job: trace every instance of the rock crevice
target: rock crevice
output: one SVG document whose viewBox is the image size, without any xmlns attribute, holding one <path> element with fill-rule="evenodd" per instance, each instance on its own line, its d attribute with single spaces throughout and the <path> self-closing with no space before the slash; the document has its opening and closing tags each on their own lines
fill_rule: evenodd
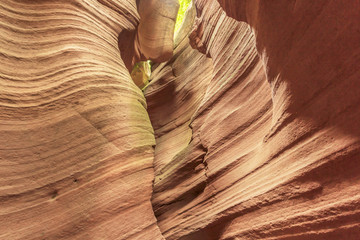
<svg viewBox="0 0 360 240">
<path fill-rule="evenodd" d="M 151 94 L 144 93 L 149 103 L 149 115 L 154 127 L 164 141 L 160 141 L 155 156 L 155 171 L 163 177 L 155 180 L 153 204 L 159 227 L 167 239 L 277 239 L 281 238 L 292 239 L 338 239 L 341 235 L 356 240 L 358 225 L 357 194 L 353 191 L 359 187 L 359 177 L 345 166 L 357 164 L 359 136 L 357 125 L 360 116 L 356 110 L 346 117 L 340 112 L 349 113 L 358 102 L 358 86 L 348 91 L 346 86 L 355 86 L 355 80 L 360 72 L 348 70 L 360 60 L 352 54 L 341 53 L 338 47 L 346 42 L 348 46 L 354 46 L 359 37 L 355 32 L 353 20 L 359 14 L 349 8 L 351 4 L 336 12 L 339 3 L 299 1 L 294 5 L 286 1 L 278 4 L 262 1 L 218 1 L 195 0 L 197 15 L 193 29 L 189 36 L 191 46 L 212 59 L 211 73 L 208 77 L 204 92 L 190 119 L 192 140 L 178 148 L 173 146 L 184 137 L 174 133 L 180 129 L 176 117 L 186 103 L 181 97 L 194 89 L 172 91 L 171 101 L 166 101 L 167 130 L 163 132 L 157 124 L 163 108 L 156 108 L 153 100 L 157 94 L 156 85 L 152 86 Z M 202 66 L 202 62 L 191 57 L 168 62 L 182 61 L 190 70 L 194 65 Z M 173 89 L 178 89 L 179 84 L 173 77 L 154 71 L 153 78 L 171 79 Z M 320 23 L 335 20 L 344 24 L 324 29 Z M 175 78 L 194 77 L 181 72 Z M 222 10 L 221 5 L 229 16 L 248 23 L 233 21 Z M 206 152 L 193 156 L 206 145 Z M 338 62 L 345 54 L 349 58 L 343 62 Z M 340 73 L 344 81 L 334 80 Z M 302 18 L 304 11 L 309 13 L 306 17 L 306 21 Z M 329 66 L 339 66 L 341 72 Z M 336 57 L 331 57 L 330 48 Z M 335 188 L 338 183 L 343 189 Z M 353 209 L 351 215 L 346 209 Z M 202 77 L 192 79 L 192 83 Z M 281 13 L 273 17 L 274 12 Z"/>
</svg>

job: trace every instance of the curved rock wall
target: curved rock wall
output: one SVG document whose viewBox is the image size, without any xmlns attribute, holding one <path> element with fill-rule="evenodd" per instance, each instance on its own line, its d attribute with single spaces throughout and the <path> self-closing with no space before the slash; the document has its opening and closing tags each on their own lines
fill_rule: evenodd
<svg viewBox="0 0 360 240">
<path fill-rule="evenodd" d="M 360 233 L 360 140 L 360 108 L 359 68 L 360 62 L 359 1 L 338 1 L 283 0 L 277 1 L 195 0 L 172 51 L 173 27 L 177 5 L 174 0 L 166 8 L 161 0 L 81 0 L 25 1 L 3 0 L 0 4 L 0 134 L 0 233 L 0 239 L 152 239 L 195 240 L 275 239 L 302 240 L 343 239 L 358 240 Z M 129 72 L 136 61 L 147 58 L 169 61 L 154 65 L 151 82 L 145 90 L 146 102 L 142 93 L 131 80 Z"/>
<path fill-rule="evenodd" d="M 248 22 L 256 34 L 257 49 L 267 69 L 267 78 L 270 84 L 273 97 L 274 110 L 273 117 L 273 126 L 266 139 L 267 144 L 276 143 L 280 148 L 273 147 L 277 155 L 286 157 L 286 169 L 280 168 L 281 174 L 293 170 L 292 177 L 295 182 L 302 182 L 297 188 L 315 187 L 311 194 L 302 194 L 305 200 L 292 200 L 292 205 L 283 203 L 277 213 L 288 215 L 282 218 L 272 212 L 254 219 L 258 223 L 263 222 L 258 228 L 250 225 L 251 231 L 261 238 L 292 239 L 358 239 L 360 235 L 360 197 L 359 193 L 360 187 L 359 165 L 360 113 L 359 105 L 360 99 L 359 77 L 360 53 L 359 11 L 360 5 L 359 1 L 294 1 L 278 1 L 274 3 L 266 1 L 226 1 L 218 0 L 230 16 Z M 241 217 L 232 221 L 225 231 L 225 239 L 235 236 L 243 236 L 245 232 L 238 231 L 246 217 Z M 267 221 L 258 221 L 267 217 Z M 274 220 L 278 223 L 275 227 Z M 253 235 L 248 235 L 251 240 Z"/>
<path fill-rule="evenodd" d="M 174 42 L 173 40 L 175 23 L 179 6 L 178 0 L 137 0 L 137 7 L 140 17 L 140 21 L 136 29 L 129 29 L 120 33 L 119 38 L 119 48 L 126 67 L 131 72 L 135 63 L 139 61 L 151 60 L 155 62 L 163 62 L 168 60 L 173 56 Z"/>
<path fill-rule="evenodd" d="M 353 1 L 343 7 L 341 1 L 280 1 L 276 3 L 268 1 L 219 1 L 231 17 L 249 22 L 251 26 L 229 19 L 221 9 L 217 1 L 196 0 L 197 15 L 193 31 L 190 35 L 190 44 L 211 59 L 214 64 L 197 77 L 183 71 L 176 77 L 165 71 L 154 71 L 153 78 L 172 83 L 173 94 L 164 98 L 164 88 L 154 84 L 150 94 L 146 94 L 149 104 L 149 113 L 157 138 L 155 161 L 155 177 L 153 204 L 159 227 L 166 239 L 250 239 L 357 239 L 360 234 L 359 118 L 359 34 L 356 22 L 359 17 L 359 2 Z M 204 60 L 189 56 L 170 61 L 164 66 L 173 68 L 173 61 L 181 62 L 194 72 L 204 65 Z M 193 89 L 179 88 L 184 84 L 203 83 L 206 77 L 205 93 L 196 95 Z M 197 96 L 199 104 L 188 110 L 185 95 Z M 186 126 L 178 124 L 178 119 L 190 119 L 191 134 L 184 135 Z"/>
<path fill-rule="evenodd" d="M 174 46 L 173 41 L 175 23 L 179 5 L 178 0 L 140 0 L 138 7 L 141 21 L 138 27 L 138 32 L 136 41 L 143 56 L 148 59 L 158 62 L 162 62 L 167 60 L 172 57 L 173 50 Z"/>
<path fill-rule="evenodd" d="M 262 143 L 262 139 L 270 128 L 272 109 L 270 89 L 266 81 L 262 63 L 258 57 L 255 48 L 254 36 L 246 24 L 237 22 L 226 16 L 217 3 L 213 2 L 197 2 L 196 5 L 199 16 L 195 21 L 195 30 L 190 34 L 191 45 L 198 46 L 205 55 L 201 58 L 193 57 L 199 53 L 176 55 L 181 50 L 175 49 L 174 59 L 163 66 L 160 72 L 158 67 L 153 73 L 154 83 L 150 83 L 149 88 L 145 93 L 148 103 L 148 110 L 155 132 L 157 143 L 155 151 L 155 168 L 156 176 L 154 186 L 153 204 L 159 227 L 167 239 L 219 239 L 219 231 L 211 231 L 206 229 L 224 222 L 223 218 L 228 218 L 233 207 L 241 203 L 241 198 L 233 199 L 243 191 L 246 184 L 238 181 L 262 163 L 252 161 L 261 153 L 255 147 Z M 190 98 L 185 96 L 191 96 L 197 101 L 196 105 L 189 104 Z M 162 85 L 156 84 L 158 77 L 163 81 Z M 185 44 L 190 47 L 186 38 L 180 46 Z M 165 90 L 165 84 L 175 90 Z M 182 65 L 186 65 L 186 71 L 182 71 Z M 166 98 L 163 93 L 170 93 Z M 176 74 L 171 74 L 171 68 Z M 194 87 L 201 85 L 198 90 Z M 210 61 L 211 65 L 205 66 Z"/>
<path fill-rule="evenodd" d="M 168 206 L 174 202 L 187 197 L 197 191 L 199 187 L 198 184 L 203 185 L 205 179 L 202 169 L 196 172 L 193 171 L 197 164 L 201 166 L 203 150 L 195 145 L 188 146 L 192 139 L 192 131 L 190 127 L 191 119 L 197 109 L 201 103 L 212 75 L 212 60 L 192 48 L 189 44 L 189 40 L 186 36 L 179 44 L 175 50 L 173 58 L 167 62 L 153 67 L 152 80 L 145 91 L 145 95 L 148 103 L 148 110 L 155 132 L 156 139 L 155 158 L 154 164 L 156 173 L 154 188 L 153 201 L 154 209 L 160 220 L 160 213 L 168 212 Z M 183 181 L 192 175 L 197 184 L 191 185 Z M 194 158 L 199 159 L 187 159 L 189 154 Z M 185 188 L 180 191 L 175 185 L 182 185 L 178 188 Z"/>
<path fill-rule="evenodd" d="M 163 239 L 157 226 L 150 201 L 152 191 L 153 171 L 153 148 L 155 144 L 153 130 L 146 112 L 146 103 L 142 93 L 132 81 L 119 53 L 118 36 L 123 29 L 134 30 L 139 20 L 135 1 L 62 1 L 21 1 L 3 0 L 0 6 L 0 152 L 0 240 L 27 239 Z"/>
</svg>

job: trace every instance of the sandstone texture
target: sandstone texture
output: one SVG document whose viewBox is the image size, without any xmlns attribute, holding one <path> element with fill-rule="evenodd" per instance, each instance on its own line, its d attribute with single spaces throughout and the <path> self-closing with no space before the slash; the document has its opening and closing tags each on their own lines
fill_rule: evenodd
<svg viewBox="0 0 360 240">
<path fill-rule="evenodd" d="M 152 195 L 154 134 L 146 110 L 146 103 L 141 91 L 133 82 L 120 56 L 118 45 L 118 37 L 121 32 L 135 30 L 140 20 L 135 1 L 19 1 L 3 0 L 0 4 L 0 53 L 0 166 L 0 240 L 31 239 L 163 239 L 156 223 L 150 200 Z"/>
<path fill-rule="evenodd" d="M 216 1 L 196 0 L 197 14 L 193 30 L 190 34 L 190 44 L 209 58 L 196 59 L 193 55 L 183 53 L 177 56 L 182 49 L 177 46 L 173 59 L 153 72 L 154 81 L 145 93 L 149 105 L 148 110 L 155 132 L 157 145 L 155 149 L 155 177 L 153 204 L 159 227 L 166 239 L 319 239 L 360 239 L 360 176 L 359 147 L 360 126 L 359 49 L 359 1 L 350 1 L 347 5 L 340 1 L 243 1 L 219 1 L 225 12 Z M 209 60 L 213 64 L 205 70 L 199 70 L 205 67 Z M 204 72 L 193 80 L 198 71 Z M 181 69 L 192 69 L 190 74 Z M 159 85 L 158 77 L 165 83 Z M 199 91 L 194 90 L 201 84 Z"/>
<path fill-rule="evenodd" d="M 47 239 L 230 240 L 360 240 L 360 60 L 360 1 L 298 0 L 193 0 L 185 15 L 185 20 L 174 37 L 174 25 L 179 5 L 177 0 L 73 0 L 29 1 L 2 0 L 0 6 L 0 193 L 0 240 Z M 139 82 L 134 82 L 129 75 L 138 61 L 153 60 L 151 76 L 147 86 L 147 71 L 139 71 Z"/>
</svg>

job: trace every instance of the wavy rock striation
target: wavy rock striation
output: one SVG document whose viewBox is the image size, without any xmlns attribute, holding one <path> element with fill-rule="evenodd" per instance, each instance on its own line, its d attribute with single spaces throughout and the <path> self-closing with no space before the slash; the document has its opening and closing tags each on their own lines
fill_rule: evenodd
<svg viewBox="0 0 360 240">
<path fill-rule="evenodd" d="M 256 45 L 267 71 L 267 78 L 271 87 L 273 102 L 273 121 L 272 128 L 265 139 L 267 145 L 277 144 L 271 148 L 275 154 L 275 158 L 270 159 L 269 166 L 283 158 L 286 167 L 282 168 L 278 165 L 278 176 L 289 175 L 295 184 L 295 189 L 300 189 L 300 199 L 282 201 L 281 208 L 273 212 L 268 210 L 266 214 L 253 219 L 247 227 L 240 227 L 248 217 L 240 217 L 231 221 L 224 231 L 223 239 L 246 236 L 250 239 L 259 238 L 282 239 L 358 239 L 360 235 L 360 194 L 359 140 L 360 136 L 360 111 L 358 107 L 360 100 L 359 80 L 360 76 L 360 38 L 359 25 L 356 19 L 360 18 L 359 1 L 350 1 L 345 4 L 340 1 L 280 1 L 273 3 L 266 1 L 245 1 L 240 2 L 218 0 L 230 16 L 248 22 L 256 34 Z M 284 185 L 285 189 L 293 188 L 294 183 Z M 311 190 L 308 194 L 305 190 Z M 253 223 L 257 223 L 255 228 Z"/>
<path fill-rule="evenodd" d="M 166 239 L 196 240 L 203 239 L 358 239 L 360 226 L 359 124 L 360 120 L 359 103 L 359 45 L 360 39 L 357 25 L 359 2 L 354 0 L 345 7 L 340 1 L 280 1 L 276 3 L 268 1 L 219 1 L 230 16 L 249 23 L 239 23 L 227 17 L 216 1 L 195 0 L 197 15 L 189 43 L 212 60 L 212 66 L 205 67 L 208 59 L 182 54 L 157 68 L 152 77 L 158 81 L 145 94 L 149 104 L 149 113 L 155 132 L 157 144 L 155 151 L 155 177 L 153 203 L 159 226 Z M 184 66 L 192 71 L 176 71 L 178 66 Z M 197 77 L 198 68 L 204 68 L 201 75 Z M 177 48 L 174 53 L 183 51 Z"/>
<path fill-rule="evenodd" d="M 359 68 L 360 62 L 359 1 L 300 0 L 296 1 L 195 0 L 177 36 L 172 36 L 178 5 L 176 0 L 81 0 L 25 1 L 3 0 L 0 4 L 0 126 L 0 228 L 0 239 L 97 239 L 242 240 L 266 239 L 270 240 L 337 239 L 358 240 L 360 235 L 360 108 Z M 135 62 L 147 59 L 166 62 L 154 64 L 150 83 L 143 92 L 132 81 L 129 74 Z"/>
<path fill-rule="evenodd" d="M 135 1 L 21 1 L 3 0 L 0 5 L 1 24 L 0 29 L 0 129 L 0 239 L 8 240 L 25 239 L 163 239 L 157 226 L 150 201 L 152 191 L 154 134 L 146 110 L 146 103 L 142 93 L 132 81 L 119 53 L 118 36 L 122 31 L 135 29 L 139 19 Z"/>
<path fill-rule="evenodd" d="M 197 10 L 200 15 L 195 21 L 195 30 L 190 34 L 191 45 L 197 46 L 209 57 L 196 58 L 192 55 L 199 53 L 177 55 L 179 47 L 175 49 L 175 59 L 161 66 L 161 72 L 158 67 L 153 73 L 154 80 L 160 78 L 173 91 L 167 90 L 153 81 L 145 93 L 148 103 L 148 110 L 155 132 L 157 144 L 155 151 L 155 167 L 156 175 L 154 189 L 153 204 L 159 227 L 167 239 L 218 239 L 217 232 L 204 231 L 208 227 L 223 221 L 218 217 L 227 216 L 232 206 L 241 201 L 232 199 L 243 190 L 237 174 L 248 174 L 247 170 L 256 169 L 256 164 L 249 164 L 257 154 L 253 147 L 262 143 L 262 138 L 270 128 L 272 109 L 270 89 L 266 81 L 262 63 L 257 55 L 255 48 L 254 37 L 246 24 L 237 22 L 227 17 L 216 2 L 210 2 L 201 7 L 201 3 L 196 3 Z M 186 44 L 187 49 L 191 47 L 186 38 L 180 46 Z M 169 98 L 164 98 L 163 93 L 171 93 Z M 191 97 L 195 99 L 196 105 L 190 104 Z M 184 64 L 187 70 L 182 72 Z M 199 90 L 191 86 L 200 86 Z M 175 74 L 170 73 L 171 68 Z M 212 62 L 207 66 L 206 62 Z M 177 67 L 181 66 L 180 72 Z"/>
<path fill-rule="evenodd" d="M 140 21 L 136 29 L 131 29 L 121 32 L 119 36 L 119 48 L 126 67 L 131 73 L 134 64 L 140 61 L 151 60 L 155 62 L 163 62 L 169 60 L 173 55 L 174 44 L 173 40 L 175 23 L 179 6 L 178 0 L 137 0 L 137 6 L 140 18 Z"/>
</svg>

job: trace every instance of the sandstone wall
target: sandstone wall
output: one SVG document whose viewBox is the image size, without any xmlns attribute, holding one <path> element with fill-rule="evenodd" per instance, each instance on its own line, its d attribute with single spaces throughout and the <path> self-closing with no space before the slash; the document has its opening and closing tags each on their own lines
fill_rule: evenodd
<svg viewBox="0 0 360 240">
<path fill-rule="evenodd" d="M 97 1 L 93 0 L 79 1 L 19 1 L 5 0 L 0 3 L 0 167 L 0 240 L 22 239 L 163 239 L 157 226 L 150 201 L 152 192 L 154 135 L 146 110 L 146 102 L 140 89 L 135 86 L 120 56 L 118 45 L 118 36 L 121 32 L 135 30 L 139 20 L 135 1 Z"/>
<path fill-rule="evenodd" d="M 360 239 L 360 107 L 359 69 L 360 63 L 359 1 L 263 0 L 196 0 L 180 33 L 173 43 L 173 28 L 178 6 L 175 0 L 73 0 L 29 1 L 2 0 L 0 5 L 0 191 L 0 239 L 136 239 L 211 240 L 260 239 L 317 240 Z M 143 93 L 131 80 L 129 72 L 136 61 L 149 58 L 160 63 L 155 63 L 150 83 Z"/>
<path fill-rule="evenodd" d="M 217 1 L 196 0 L 197 16 L 193 31 L 190 35 L 190 44 L 209 59 L 181 56 L 164 65 L 162 71 L 154 71 L 153 77 L 171 85 L 172 93 L 167 97 L 163 97 L 164 87 L 155 85 L 145 94 L 149 103 L 149 115 L 154 127 L 157 144 L 155 151 L 155 177 L 153 204 L 159 227 L 167 239 L 357 239 L 360 235 L 359 188 L 359 136 L 360 111 L 358 107 L 360 98 L 359 80 L 359 35 L 357 19 L 359 19 L 359 1 L 351 1 L 347 4 L 341 1 L 238 1 L 219 1 L 230 16 L 249 23 L 241 23 L 231 19 L 222 11 Z M 181 62 L 192 70 L 171 74 L 170 67 L 176 71 Z M 194 86 L 195 82 L 203 85 L 198 92 L 181 86 Z M 203 69 L 201 76 L 195 76 L 210 58 L 213 66 Z M 198 99 L 197 104 L 192 106 L 184 96 L 191 96 Z"/>
</svg>

